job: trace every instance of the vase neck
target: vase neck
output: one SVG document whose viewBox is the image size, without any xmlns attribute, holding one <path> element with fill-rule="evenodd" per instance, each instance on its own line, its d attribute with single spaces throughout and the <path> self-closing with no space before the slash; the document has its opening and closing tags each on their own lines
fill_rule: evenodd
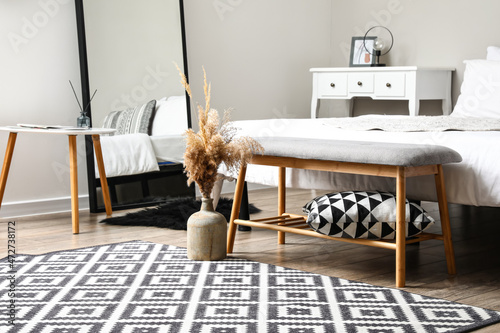
<svg viewBox="0 0 500 333">
<path fill-rule="evenodd" d="M 211 198 L 202 198 L 201 210 L 210 211 L 214 211 L 213 203 L 213 199 Z"/>
</svg>

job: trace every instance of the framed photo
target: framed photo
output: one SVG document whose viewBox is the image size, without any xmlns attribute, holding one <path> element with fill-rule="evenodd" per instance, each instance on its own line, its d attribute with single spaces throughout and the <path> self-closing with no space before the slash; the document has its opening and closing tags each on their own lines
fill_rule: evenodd
<svg viewBox="0 0 500 333">
<path fill-rule="evenodd" d="M 373 53 L 373 48 L 375 40 L 378 37 L 372 36 L 364 37 L 352 37 L 350 57 L 350 61 L 349 66 L 352 67 L 357 67 L 370 66 L 375 63 L 375 57 L 372 53 Z M 365 41 L 365 45 L 363 45 L 363 38 Z M 367 51 L 367 49 L 371 51 L 371 53 Z"/>
</svg>

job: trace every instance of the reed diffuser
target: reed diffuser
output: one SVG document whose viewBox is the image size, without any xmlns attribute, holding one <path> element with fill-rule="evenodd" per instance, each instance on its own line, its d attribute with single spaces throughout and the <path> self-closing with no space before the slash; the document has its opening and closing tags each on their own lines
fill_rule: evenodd
<svg viewBox="0 0 500 333">
<path fill-rule="evenodd" d="M 71 80 L 69 80 L 69 82 L 75 97 L 80 109 L 80 115 L 77 119 L 77 127 L 84 128 L 90 128 L 90 117 L 87 116 L 87 111 L 89 106 L 97 91 L 97 88 L 94 92 L 89 102 L 85 108 L 84 110 L 79 100 Z"/>
</svg>

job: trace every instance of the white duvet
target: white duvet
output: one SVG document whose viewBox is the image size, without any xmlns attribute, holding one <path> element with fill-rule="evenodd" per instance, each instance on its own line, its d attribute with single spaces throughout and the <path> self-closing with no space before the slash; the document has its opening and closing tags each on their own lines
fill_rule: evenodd
<svg viewBox="0 0 500 333">
<path fill-rule="evenodd" d="M 150 138 L 147 134 L 137 133 L 131 134 L 108 136 L 101 136 L 100 140 L 104 165 L 107 177 L 113 177 L 125 175 L 131 175 L 154 171 L 158 171 L 159 167 L 156 159 L 155 154 Z M 96 178 L 99 178 L 99 173 L 96 162 L 95 165 L 95 172 Z"/>
<path fill-rule="evenodd" d="M 444 166 L 445 179 L 448 201 L 452 203 L 481 206 L 500 206 L 500 131 L 472 131 L 411 132 L 357 131 L 336 128 L 330 124 L 333 119 L 278 119 L 237 121 L 233 124 L 240 129 L 239 134 L 254 137 L 271 136 L 328 139 L 337 140 L 354 140 L 378 142 L 393 142 L 426 144 L 447 146 L 462 154 L 463 162 Z M 395 192 L 395 185 L 394 180 L 389 178 L 342 174 L 305 170 L 287 169 L 286 187 L 318 189 L 335 191 L 350 190 L 374 190 Z M 436 201 L 435 188 L 433 176 L 411 177 L 407 182 L 407 197 L 421 200 Z M 245 179 L 249 182 L 277 186 L 277 168 L 264 166 L 250 165 Z M 387 118 L 392 116 L 378 116 Z"/>
<path fill-rule="evenodd" d="M 168 161 L 169 162 L 182 163 L 186 145 L 183 135 L 168 135 L 150 136 L 140 133 L 110 136 L 101 136 L 101 143 L 103 159 L 107 177 L 112 177 L 132 175 L 155 171 L 159 171 L 158 162 Z M 95 164 L 96 179 L 100 176 L 97 168 L 97 164 Z"/>
</svg>

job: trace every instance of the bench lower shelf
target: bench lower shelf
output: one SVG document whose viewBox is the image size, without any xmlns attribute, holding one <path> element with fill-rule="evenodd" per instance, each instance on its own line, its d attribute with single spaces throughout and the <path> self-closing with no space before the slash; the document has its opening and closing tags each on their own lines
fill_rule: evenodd
<svg viewBox="0 0 500 333">
<path fill-rule="evenodd" d="M 278 231 L 279 232 L 290 233 L 313 237 L 333 240 L 338 241 L 365 245 L 394 250 L 396 250 L 396 242 L 393 240 L 381 240 L 365 239 L 345 238 L 328 236 L 317 232 L 310 227 L 306 222 L 306 217 L 301 215 L 286 213 L 284 215 L 252 220 L 247 220 L 235 219 L 234 222 L 237 225 L 242 225 L 252 227 Z M 405 244 L 411 244 L 433 239 L 443 240 L 443 235 L 430 233 L 421 233 L 419 235 L 406 239 Z"/>
</svg>

